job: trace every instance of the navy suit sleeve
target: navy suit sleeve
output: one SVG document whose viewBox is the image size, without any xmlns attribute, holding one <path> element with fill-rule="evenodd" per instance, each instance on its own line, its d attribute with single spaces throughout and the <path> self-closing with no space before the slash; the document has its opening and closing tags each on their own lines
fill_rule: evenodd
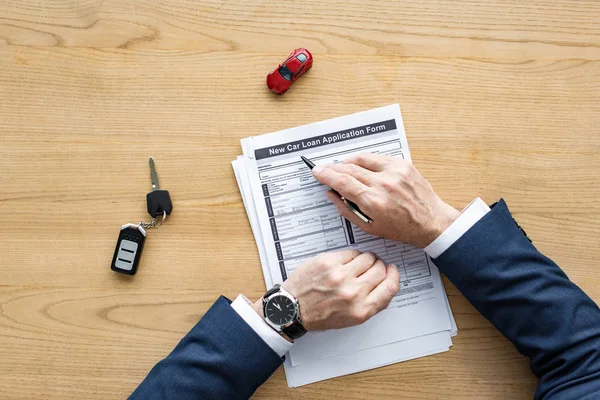
<svg viewBox="0 0 600 400">
<path fill-rule="evenodd" d="M 447 250 L 434 261 L 439 268 L 485 318 L 491 321 L 516 347 L 523 354 L 530 358 L 531 369 L 540 380 L 535 399 L 600 399 L 600 309 L 580 288 L 575 285 L 555 263 L 540 253 L 517 227 L 505 203 L 502 199 L 479 221 Z"/>
<path fill-rule="evenodd" d="M 134 400 L 171 399 L 185 400 L 190 399 L 247 399 L 270 377 L 283 361 L 232 308 L 228 299 L 220 297 L 191 331 L 183 338 L 170 355 L 155 365 L 146 378 L 132 394 L 129 398 Z"/>
</svg>

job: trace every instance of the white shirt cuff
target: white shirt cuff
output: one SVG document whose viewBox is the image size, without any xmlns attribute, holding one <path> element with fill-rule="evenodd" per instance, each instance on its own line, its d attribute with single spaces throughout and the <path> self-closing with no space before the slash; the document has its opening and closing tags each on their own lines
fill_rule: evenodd
<svg viewBox="0 0 600 400">
<path fill-rule="evenodd" d="M 479 196 L 471 202 L 461 213 L 457 219 L 437 238 L 430 244 L 423 250 L 432 258 L 437 258 L 444 252 L 484 216 L 491 210 Z"/>
<path fill-rule="evenodd" d="M 293 344 L 284 338 L 266 323 L 256 312 L 252 307 L 252 303 L 244 296 L 240 294 L 231 304 L 231 306 L 240 316 L 262 339 L 270 348 L 282 358 L 291 348 Z"/>
</svg>

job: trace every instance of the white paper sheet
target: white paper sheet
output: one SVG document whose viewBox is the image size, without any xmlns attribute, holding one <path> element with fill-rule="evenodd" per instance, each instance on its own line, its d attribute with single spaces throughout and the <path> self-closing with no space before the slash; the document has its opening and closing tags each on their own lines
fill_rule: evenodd
<svg viewBox="0 0 600 400">
<path fill-rule="evenodd" d="M 428 355 L 447 351 L 451 345 L 451 341 L 448 332 L 440 332 L 434 334 L 419 337 L 386 345 L 363 350 L 345 355 L 307 363 L 293 367 L 287 359 L 284 365 L 289 386 L 296 387 L 323 380 L 358 372 Z"/>
<path fill-rule="evenodd" d="M 367 349 L 356 353 L 343 355 L 322 360 L 316 360 L 299 366 L 293 367 L 289 358 L 283 363 L 289 387 L 296 387 L 332 378 L 362 371 L 412 359 L 447 351 L 451 345 L 450 334 L 445 332 L 440 332 L 435 334 L 410 339 L 394 344 Z M 252 199 L 246 197 L 249 186 L 248 180 L 243 178 L 245 172 L 243 157 L 241 156 L 232 162 L 235 174 L 254 235 L 257 241 L 257 245 L 265 279 L 266 287 L 271 287 L 273 283 L 270 277 L 270 271 L 263 259 L 262 240 L 256 220 L 257 218 Z M 452 317 L 453 330 L 451 335 L 456 335 L 456 326 Z"/>
<path fill-rule="evenodd" d="M 410 158 L 398 105 L 395 105 L 258 137 L 242 140 L 244 155 L 232 162 L 240 190 L 257 244 L 267 287 L 280 283 L 305 259 L 315 253 L 349 247 L 373 251 L 385 260 L 399 266 L 404 277 L 401 294 L 396 297 L 389 308 L 361 326 L 333 331 L 311 333 L 298 340 L 285 363 L 286 375 L 291 387 L 446 350 L 451 345 L 450 336 L 456 334 L 456 327 L 438 271 L 421 250 L 367 235 L 338 216 L 323 194 L 326 189 L 317 183 L 299 159 L 301 153 L 317 162 L 340 162 L 348 156 L 365 150 Z M 293 151 L 294 146 L 301 147 L 313 143 L 300 153 Z M 343 134 L 356 136 L 347 140 L 342 139 Z M 315 228 L 315 222 L 319 220 L 322 226 Z"/>
</svg>

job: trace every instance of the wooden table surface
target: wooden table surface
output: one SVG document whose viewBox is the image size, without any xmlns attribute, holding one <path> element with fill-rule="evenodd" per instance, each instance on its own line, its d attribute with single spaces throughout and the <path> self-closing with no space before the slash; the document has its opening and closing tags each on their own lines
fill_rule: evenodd
<svg viewBox="0 0 600 400">
<path fill-rule="evenodd" d="M 441 196 L 459 209 L 478 195 L 490 203 L 503 196 L 538 248 L 554 260 L 594 299 L 600 302 L 600 201 L 600 127 L 600 5 L 597 1 L 543 0 L 409 0 L 401 2 L 366 0 L 279 2 L 253 1 L 0 0 L 0 392 L 3 399 L 107 399 L 127 397 L 155 363 L 167 354 L 221 293 L 233 299 L 239 292 L 255 299 L 265 291 L 257 252 L 230 163 L 240 152 L 239 139 L 393 103 L 400 102 L 413 160 Z M 446 280 L 446 287 L 460 331 L 450 352 L 289 390 L 281 368 L 254 396 L 258 399 L 531 399 L 537 383 L 525 359 Z M 140 270 L 132 280 L 108 269 L 121 224 L 147 219 L 145 197 L 150 188 L 147 158 L 154 155 L 163 188 L 170 190 L 175 210 L 164 226 L 149 233 Z M 302 46 L 313 51 L 315 67 L 281 98 L 270 94 L 264 85 L 265 75 L 293 49 Z"/>
</svg>

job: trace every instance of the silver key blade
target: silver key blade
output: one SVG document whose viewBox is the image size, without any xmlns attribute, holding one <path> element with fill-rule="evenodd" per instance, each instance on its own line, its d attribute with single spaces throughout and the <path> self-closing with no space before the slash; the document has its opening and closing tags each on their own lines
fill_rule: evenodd
<svg viewBox="0 0 600 400">
<path fill-rule="evenodd" d="M 160 188 L 157 171 L 156 172 L 154 160 L 151 156 L 149 159 L 150 172 L 152 187 L 153 190 L 159 190 Z"/>
</svg>

